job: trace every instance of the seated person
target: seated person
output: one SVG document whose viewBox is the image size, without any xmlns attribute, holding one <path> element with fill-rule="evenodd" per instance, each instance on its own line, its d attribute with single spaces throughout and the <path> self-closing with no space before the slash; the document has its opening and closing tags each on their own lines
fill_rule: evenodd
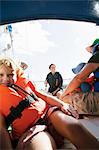
<svg viewBox="0 0 99 150">
<path fill-rule="evenodd" d="M 61 74 L 60 73 L 56 71 L 56 65 L 54 64 L 50 64 L 49 67 L 50 72 L 48 73 L 45 81 L 45 87 L 47 87 L 47 83 L 49 85 L 48 92 L 50 95 L 57 96 L 59 98 L 62 92 L 63 79 Z"/>
<path fill-rule="evenodd" d="M 87 78 L 86 81 L 85 80 L 82 84 L 81 82 L 80 88 L 82 92 L 86 92 L 95 91 L 94 87 L 95 85 L 93 87 L 93 85 L 95 82 L 96 78 L 93 77 L 95 76 L 91 76 Z M 96 51 L 99 51 L 99 39 L 95 39 L 91 46 L 89 46 L 85 49 L 89 52 L 93 54 L 91 55 L 93 55 L 98 52 Z M 82 70 L 80 69 L 84 69 L 82 68 L 87 64 L 85 63 L 80 63 L 77 67 L 72 69 L 73 73 L 77 74 L 78 73 Z"/>
<path fill-rule="evenodd" d="M 99 38 L 95 39 L 91 46 L 89 46 L 85 49 L 93 55 L 97 55 L 95 54 L 99 53 L 99 39 L 97 39 Z M 95 70 L 97 71 L 93 72 L 95 77 L 94 87 L 94 91 L 97 92 L 99 92 L 99 71 Z M 98 59 L 99 59 L 99 58 L 98 57 Z"/>
<path fill-rule="evenodd" d="M 88 61 L 85 66 L 72 80 L 66 88 L 61 96 L 61 100 L 65 101 L 64 102 L 72 104 L 74 108 L 78 110 L 79 114 L 82 113 L 99 114 L 99 44 L 95 42 L 99 42 L 99 40 L 95 40 L 93 43 L 97 44 L 95 45 L 92 44 L 91 46 L 87 47 L 87 50 L 91 52 L 95 51 L 95 52 L 92 56 Z M 85 82 L 88 77 L 92 72 L 94 75 L 94 84 L 93 82 L 94 91 L 83 93 L 81 92 L 77 93 L 76 90 L 83 82 Z"/>
<path fill-rule="evenodd" d="M 79 122 L 76 118 L 78 118 L 78 114 L 76 110 L 70 105 L 65 103 L 53 96 L 42 93 L 35 88 L 33 84 L 29 80 L 25 78 L 24 73 L 14 62 L 14 61 L 8 58 L 0 58 L 0 129 L 1 139 L 6 139 L 0 143 L 0 149 L 9 149 L 11 150 L 12 148 L 9 136 L 7 131 L 6 129 L 10 124 L 12 127 L 12 132 L 11 141 L 15 144 L 14 147 L 19 150 L 51 150 L 56 149 L 56 146 L 53 135 L 51 135 L 49 130 L 50 128 L 49 123 L 53 125 L 54 129 L 60 134 L 58 135 L 60 138 L 60 135 L 66 138 L 72 142 L 76 147 L 78 149 L 89 149 L 93 148 L 94 149 L 99 147 L 99 143 L 96 138 L 89 133 Z M 76 139 L 75 137 L 76 134 Z"/>
</svg>

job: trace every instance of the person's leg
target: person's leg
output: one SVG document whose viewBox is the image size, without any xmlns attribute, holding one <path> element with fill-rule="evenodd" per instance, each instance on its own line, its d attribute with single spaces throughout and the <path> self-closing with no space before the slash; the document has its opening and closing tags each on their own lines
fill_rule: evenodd
<svg viewBox="0 0 99 150">
<path fill-rule="evenodd" d="M 22 150 L 55 150 L 56 148 L 56 147 L 55 143 L 53 139 L 49 134 L 50 133 L 48 133 L 44 131 L 40 132 L 38 134 L 34 135 L 32 139 L 28 140 L 29 141 L 23 144 L 25 145 L 21 144 L 23 145 L 22 147 L 20 143 L 16 149 L 17 150 L 21 149 Z"/>
<path fill-rule="evenodd" d="M 10 139 L 9 134 L 6 128 L 4 117 L 0 114 L 0 150 L 12 150 L 12 147 Z"/>
<path fill-rule="evenodd" d="M 64 113 L 60 111 L 56 111 L 54 112 L 49 116 L 50 120 L 57 131 L 63 136 L 69 140 L 79 149 L 95 149 L 95 150 L 99 148 L 99 143 L 95 137 L 89 133 L 87 129 L 82 126 L 79 121 L 72 117 L 64 114 Z"/>
</svg>

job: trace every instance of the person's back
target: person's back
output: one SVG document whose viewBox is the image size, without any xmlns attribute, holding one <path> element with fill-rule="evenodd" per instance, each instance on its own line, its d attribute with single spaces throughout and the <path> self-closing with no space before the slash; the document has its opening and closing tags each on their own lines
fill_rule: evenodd
<svg viewBox="0 0 99 150">
<path fill-rule="evenodd" d="M 95 92 L 99 92 L 99 68 L 95 70 L 94 73 L 95 80 L 94 85 L 94 90 Z M 98 53 L 98 55 L 96 59 L 98 59 L 95 61 L 98 61 L 99 59 L 99 42 L 94 48 L 93 52 L 95 53 L 93 53 L 94 55 Z"/>
<path fill-rule="evenodd" d="M 91 46 L 87 47 L 86 50 L 91 53 L 92 53 L 92 57 L 93 56 L 90 61 L 92 60 L 94 62 L 98 63 L 99 57 L 99 39 L 96 39 Z M 93 82 L 94 90 L 95 92 L 99 92 L 99 68 L 98 68 L 93 72 L 94 76 L 94 84 Z M 94 56 L 95 54 L 95 58 L 94 60 Z"/>
</svg>

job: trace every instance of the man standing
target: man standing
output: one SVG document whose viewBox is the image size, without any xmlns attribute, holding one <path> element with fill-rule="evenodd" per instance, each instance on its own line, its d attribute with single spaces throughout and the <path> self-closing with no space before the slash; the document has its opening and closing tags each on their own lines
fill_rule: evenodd
<svg viewBox="0 0 99 150">
<path fill-rule="evenodd" d="M 56 65 L 55 64 L 51 64 L 49 67 L 50 73 L 48 73 L 46 78 L 45 85 L 46 88 L 48 83 L 49 85 L 49 87 L 48 92 L 54 96 L 57 96 L 59 99 L 59 97 L 61 93 L 63 83 L 63 79 L 60 73 L 56 71 Z"/>
</svg>

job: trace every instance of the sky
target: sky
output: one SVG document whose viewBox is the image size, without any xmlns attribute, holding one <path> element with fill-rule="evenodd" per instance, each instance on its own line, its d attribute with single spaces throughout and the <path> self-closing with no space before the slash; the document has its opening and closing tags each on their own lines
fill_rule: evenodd
<svg viewBox="0 0 99 150">
<path fill-rule="evenodd" d="M 49 65 L 52 63 L 56 64 L 57 72 L 58 70 L 61 74 L 64 80 L 64 84 L 69 82 L 74 76 L 73 71 L 72 73 L 72 68 L 76 67 L 80 62 L 87 62 L 91 56 L 92 55 L 87 52 L 85 48 L 90 45 L 91 45 L 95 38 L 99 38 L 99 26 L 96 26 L 96 24 L 92 23 L 77 21 L 52 20 L 38 20 L 34 21 L 30 21 L 13 24 L 11 24 L 12 28 L 12 30 L 11 34 L 7 31 L 5 30 L 5 26 L 1 26 L 0 29 L 0 51 L 1 55 L 6 55 L 10 56 L 19 61 L 22 61 L 29 65 L 28 66 L 28 67 L 25 71 L 26 75 L 33 81 L 42 88 L 44 88 L 44 84 L 43 82 L 45 79 L 48 72 L 49 74 Z M 4 49 L 6 49 L 8 44 L 10 44 L 11 46 L 11 40 L 12 38 L 12 48 L 11 48 L 5 52 Z"/>
</svg>

